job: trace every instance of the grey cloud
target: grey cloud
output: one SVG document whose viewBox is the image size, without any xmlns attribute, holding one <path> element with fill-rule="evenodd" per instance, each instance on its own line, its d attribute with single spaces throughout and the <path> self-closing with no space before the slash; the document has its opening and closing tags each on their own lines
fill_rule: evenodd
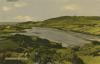
<svg viewBox="0 0 100 64">
<path fill-rule="evenodd" d="M 4 21 L 6 20 L 17 21 L 11 18 L 13 18 L 19 16 L 25 16 L 34 17 L 34 21 L 35 20 L 39 19 L 38 20 L 50 18 L 59 16 L 70 15 L 74 15 L 89 16 L 100 16 L 100 12 L 99 14 L 100 8 L 100 0 L 20 0 L 15 2 L 11 2 L 9 3 L 4 0 L 0 0 L 0 19 Z M 27 3 L 27 6 L 19 8 L 13 9 L 9 11 L 4 12 L 2 11 L 1 10 L 2 7 L 5 6 L 11 6 L 11 7 L 16 3 L 23 3 L 21 2 L 26 3 Z M 64 9 L 62 8 L 67 7 Z M 77 10 L 74 10 L 75 9 Z M 72 10 L 74 11 L 71 11 Z"/>
</svg>

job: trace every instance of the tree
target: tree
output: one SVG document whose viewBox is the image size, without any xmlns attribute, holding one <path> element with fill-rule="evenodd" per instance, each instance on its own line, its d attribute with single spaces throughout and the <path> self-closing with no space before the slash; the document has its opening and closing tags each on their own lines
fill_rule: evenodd
<svg viewBox="0 0 100 64">
<path fill-rule="evenodd" d="M 26 47 L 24 48 L 31 47 L 33 45 L 33 41 L 31 37 L 29 36 L 17 34 L 14 34 L 16 35 L 10 36 L 11 41 L 12 39 L 13 41 L 18 43 L 21 47 Z"/>
<path fill-rule="evenodd" d="M 77 54 L 73 54 L 72 60 L 72 64 L 85 64 L 81 58 L 79 58 Z"/>
</svg>

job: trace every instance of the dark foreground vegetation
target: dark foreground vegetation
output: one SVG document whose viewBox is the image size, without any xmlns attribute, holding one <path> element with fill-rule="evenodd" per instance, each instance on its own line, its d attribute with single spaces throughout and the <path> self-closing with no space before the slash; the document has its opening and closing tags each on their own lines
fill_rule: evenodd
<svg viewBox="0 0 100 64">
<path fill-rule="evenodd" d="M 27 64 L 32 64 L 36 63 L 41 64 L 49 64 L 47 63 L 56 64 L 89 64 L 84 62 L 84 58 L 81 58 L 85 56 L 94 57 L 100 56 L 100 42 L 95 41 L 90 44 L 86 44 L 86 45 L 79 47 L 81 46 L 77 46 L 69 47 L 71 46 L 64 48 L 66 47 L 62 47 L 62 45 L 58 43 L 52 42 L 48 40 L 39 38 L 35 36 L 29 36 L 17 34 L 13 35 L 7 36 L 3 37 L 5 36 L 1 36 L 2 40 L 0 40 L 0 62 L 3 64 L 24 64 L 22 63 Z M 25 61 L 24 59 L 22 60 L 15 60 L 19 62 L 17 63 L 13 61 L 16 61 L 12 59 L 12 61 L 8 59 L 7 61 L 6 58 L 19 58 L 17 57 L 22 58 L 29 58 Z"/>
</svg>

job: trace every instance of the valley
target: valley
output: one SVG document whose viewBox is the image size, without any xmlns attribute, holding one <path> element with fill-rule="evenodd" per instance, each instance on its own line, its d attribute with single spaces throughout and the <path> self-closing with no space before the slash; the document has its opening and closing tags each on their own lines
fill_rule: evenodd
<svg viewBox="0 0 100 64">
<path fill-rule="evenodd" d="M 19 23 L 15 24 L 9 24 L 3 25 L 5 24 L 0 25 L 0 64 L 100 64 L 100 28 L 100 17 L 93 17 L 75 16 L 62 16 L 64 17 L 59 17 L 46 20 L 37 22 L 32 21 Z"/>
</svg>

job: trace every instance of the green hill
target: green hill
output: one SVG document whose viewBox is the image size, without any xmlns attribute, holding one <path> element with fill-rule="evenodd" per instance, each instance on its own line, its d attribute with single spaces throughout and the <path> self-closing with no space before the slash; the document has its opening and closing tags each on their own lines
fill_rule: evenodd
<svg viewBox="0 0 100 64">
<path fill-rule="evenodd" d="M 100 35 L 100 28 L 99 30 L 100 26 L 100 17 L 98 17 L 94 16 L 90 17 L 86 16 L 88 17 L 82 16 L 62 16 L 64 17 L 59 17 L 46 20 L 42 22 L 41 22 L 40 26 L 45 27 L 49 27 L 56 28 L 64 30 L 70 30 L 80 32 L 87 33 L 91 34 Z"/>
<path fill-rule="evenodd" d="M 59 17 L 48 19 L 43 21 L 35 22 L 33 21 L 25 22 L 17 24 L 17 26 L 25 29 L 26 28 L 30 28 L 35 26 L 40 27 L 48 27 L 55 28 L 63 30 L 69 30 L 79 32 L 91 34 L 98 35 L 100 35 L 100 28 L 99 30 L 100 26 L 100 17 L 96 16 L 61 16 L 63 17 Z"/>
</svg>

